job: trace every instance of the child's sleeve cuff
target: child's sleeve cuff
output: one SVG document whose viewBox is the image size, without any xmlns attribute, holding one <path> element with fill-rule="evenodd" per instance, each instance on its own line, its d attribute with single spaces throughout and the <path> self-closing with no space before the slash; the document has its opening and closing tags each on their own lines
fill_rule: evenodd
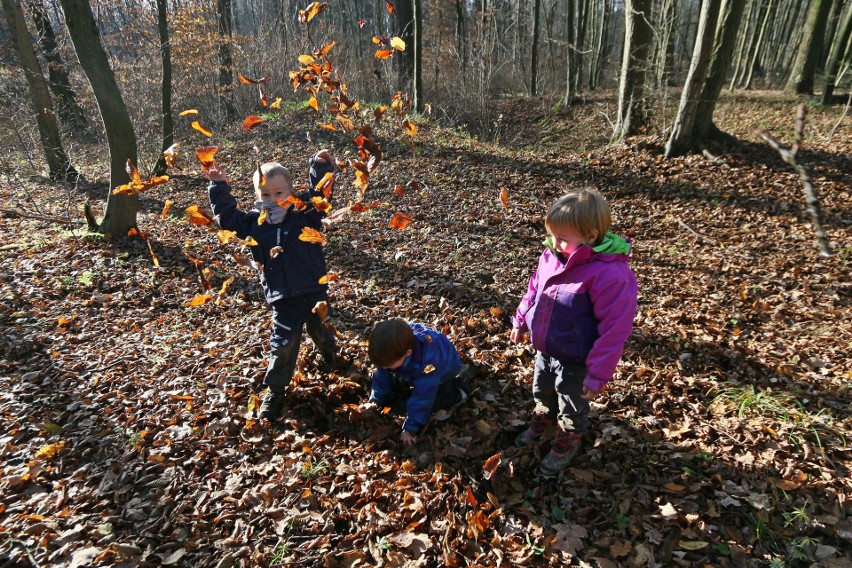
<svg viewBox="0 0 852 568">
<path fill-rule="evenodd" d="M 595 378 L 590 375 L 587 375 L 584 380 L 584 387 L 590 390 L 597 392 L 601 391 L 604 387 L 609 381 Z"/>
</svg>

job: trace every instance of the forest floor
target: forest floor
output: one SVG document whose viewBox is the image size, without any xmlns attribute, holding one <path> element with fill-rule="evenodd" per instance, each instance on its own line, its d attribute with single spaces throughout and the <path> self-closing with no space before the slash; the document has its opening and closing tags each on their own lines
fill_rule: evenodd
<svg viewBox="0 0 852 568">
<path fill-rule="evenodd" d="M 0 194 L 6 213 L 0 219 L 0 354 L 0 566 L 593 566 L 849 566 L 852 561 L 852 389 L 852 120 L 839 108 L 811 107 L 800 157 L 819 191 L 834 256 L 819 257 L 797 175 L 754 132 L 759 127 L 791 143 L 797 102 L 770 92 L 724 97 L 717 112 L 718 126 L 742 138 L 740 147 L 710 148 L 717 161 L 700 155 L 664 160 L 664 137 L 639 136 L 620 146 L 606 146 L 613 100 L 589 99 L 561 112 L 527 99 L 499 100 L 492 111 L 503 116 L 493 144 L 423 119 L 414 150 L 378 134 L 386 155 L 364 198 L 383 204 L 362 214 L 339 212 L 356 198 L 351 169 L 340 175 L 326 254 L 337 280 L 329 285 L 344 366 L 333 374 L 320 373 L 307 340 L 282 419 L 274 425 L 255 419 L 270 318 L 253 270 L 236 262 L 239 245 L 219 243 L 215 229 L 189 224 L 183 210 L 194 203 L 207 209 L 205 185 L 191 149 L 210 143 L 197 135 L 184 143 L 184 173 L 141 196 L 140 236 L 108 239 L 84 231 L 82 202 L 103 205 L 107 191 L 102 175 L 84 171 L 93 182 L 73 188 L 4 176 Z M 510 318 L 541 252 L 544 210 L 557 196 L 578 184 L 599 187 L 613 206 L 616 232 L 630 237 L 640 293 L 635 329 L 613 382 L 593 405 L 593 424 L 573 465 L 557 479 L 540 478 L 536 463 L 548 446 L 520 451 L 511 442 L 530 418 L 533 350 L 509 342 Z M 375 322 L 394 315 L 417 320 L 447 333 L 478 372 L 470 400 L 449 412 L 437 413 L 414 449 L 399 445 L 401 415 L 371 413 L 360 406 L 370 389 L 364 337 Z M 307 155 L 325 145 L 341 157 L 354 154 L 350 134 L 320 132 L 308 112 L 289 112 L 246 134 L 237 128 L 218 139 L 217 161 L 227 167 L 242 206 L 253 204 L 250 177 L 257 160 L 280 159 L 305 181 Z M 404 231 L 387 226 L 396 210 L 414 218 Z M 204 280 L 217 300 L 190 307 Z M 498 196 L 507 189 L 508 210 Z"/>
</svg>

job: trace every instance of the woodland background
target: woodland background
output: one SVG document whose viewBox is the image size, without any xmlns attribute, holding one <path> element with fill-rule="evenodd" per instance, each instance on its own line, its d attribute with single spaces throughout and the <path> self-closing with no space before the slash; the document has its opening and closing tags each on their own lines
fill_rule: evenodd
<svg viewBox="0 0 852 568">
<path fill-rule="evenodd" d="M 331 1 L 326 7 L 284 1 L 150 2 L 4 1 L 0 32 L 0 283 L 0 421 L 0 565 L 7 566 L 668 566 L 848 566 L 852 558 L 850 434 L 852 212 L 849 62 L 852 3 L 842 0 L 567 1 Z M 559 479 L 538 478 L 536 453 L 511 447 L 529 417 L 532 350 L 509 342 L 510 318 L 540 252 L 544 212 L 551 201 L 577 184 L 599 187 L 613 206 L 617 232 L 632 237 L 641 301 L 635 329 L 616 377 L 594 408 L 596 420 L 574 465 Z M 255 420 L 269 319 L 243 244 L 223 240 L 203 218 L 207 193 L 194 150 L 212 145 L 230 173 L 241 205 L 253 204 L 250 178 L 258 161 L 279 159 L 305 181 L 307 156 L 325 146 L 342 159 L 327 236 L 331 297 L 344 366 L 331 376 L 319 372 L 306 342 L 284 418 L 275 426 Z M 414 450 L 397 445 L 400 416 L 363 410 L 370 379 L 363 341 L 373 322 L 400 314 L 443 330 L 478 373 L 469 403 L 437 416 Z M 807 204 L 802 179 L 758 131 L 792 148 L 820 201 Z M 388 226 L 395 213 L 407 216 L 409 225 Z"/>
</svg>

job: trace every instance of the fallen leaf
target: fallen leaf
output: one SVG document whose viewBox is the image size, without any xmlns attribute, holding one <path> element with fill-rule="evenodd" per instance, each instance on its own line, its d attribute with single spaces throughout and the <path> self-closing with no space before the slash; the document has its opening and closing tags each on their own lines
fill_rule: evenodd
<svg viewBox="0 0 852 568">
<path fill-rule="evenodd" d="M 413 220 L 413 219 L 404 213 L 400 212 L 396 212 L 390 219 L 389 226 L 400 231 L 405 229 Z"/>
</svg>

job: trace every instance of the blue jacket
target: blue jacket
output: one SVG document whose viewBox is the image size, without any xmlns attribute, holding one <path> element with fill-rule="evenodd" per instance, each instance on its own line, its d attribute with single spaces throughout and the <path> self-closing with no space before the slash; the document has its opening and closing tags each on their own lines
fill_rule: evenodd
<svg viewBox="0 0 852 568">
<path fill-rule="evenodd" d="M 419 432 L 426 424 L 433 409 L 440 384 L 453 379 L 461 369 L 461 359 L 454 346 L 446 336 L 419 323 L 409 323 L 416 340 L 411 354 L 399 369 L 379 369 L 373 374 L 370 401 L 381 405 L 389 400 L 394 390 L 395 381 L 404 380 L 413 387 L 407 402 L 407 416 L 402 428 L 413 433 Z"/>
<path fill-rule="evenodd" d="M 304 212 L 296 211 L 293 205 L 289 206 L 281 223 L 273 224 L 267 221 L 259 225 L 257 221 L 260 213 L 257 209 L 247 212 L 240 211 L 227 183 L 222 181 L 209 183 L 208 192 L 213 212 L 218 218 L 219 225 L 224 229 L 234 231 L 241 240 L 251 235 L 259 244 L 249 248 L 258 270 L 261 285 L 266 299 L 269 304 L 281 299 L 327 290 L 327 284 L 319 284 L 319 279 L 328 273 L 321 244 L 301 241 L 298 237 L 306 226 L 321 231 L 324 214 L 311 207 Z M 310 204 L 310 198 L 322 194 L 313 189 L 326 173 L 333 171 L 335 165 L 330 162 L 317 164 L 313 156 L 309 161 L 310 188 L 297 196 Z M 271 252 L 274 247 L 281 247 L 282 251 L 273 258 Z"/>
</svg>

